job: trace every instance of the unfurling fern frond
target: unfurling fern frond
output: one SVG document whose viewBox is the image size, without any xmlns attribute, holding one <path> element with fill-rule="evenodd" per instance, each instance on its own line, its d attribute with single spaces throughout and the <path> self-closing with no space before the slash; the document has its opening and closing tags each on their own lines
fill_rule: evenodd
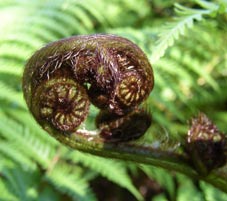
<svg viewBox="0 0 227 201">
<path fill-rule="evenodd" d="M 152 127 L 147 131 L 148 137 L 131 142 L 130 146 L 116 143 L 111 149 L 120 148 L 119 153 L 107 156 L 140 162 L 146 161 L 156 166 L 142 168 L 143 172 L 151 179 L 157 181 L 162 187 L 161 197 L 153 198 L 153 194 L 144 200 L 190 200 L 193 193 L 195 200 L 201 199 L 201 190 L 207 199 L 214 200 L 227 200 L 226 195 L 221 193 L 217 190 L 199 182 L 193 183 L 191 178 L 200 178 L 190 164 L 178 160 L 178 154 L 184 152 L 182 147 L 187 130 L 187 121 L 201 109 L 209 115 L 220 127 L 223 132 L 227 130 L 227 117 L 226 108 L 227 96 L 225 92 L 227 87 L 226 22 L 227 4 L 225 0 L 214 1 L 196 0 L 187 3 L 188 8 L 175 3 L 175 14 L 178 16 L 168 23 L 169 10 L 172 6 L 172 0 L 163 1 L 131 0 L 51 0 L 45 1 L 33 0 L 5 0 L 0 2 L 0 152 L 0 201 L 83 200 L 90 201 L 97 200 L 100 192 L 95 192 L 100 188 L 99 175 L 112 182 L 107 188 L 112 192 L 112 183 L 119 186 L 127 191 L 138 200 L 142 200 L 145 192 L 143 187 L 137 189 L 140 178 L 137 164 L 130 163 L 135 171 L 128 173 L 128 166 L 126 162 L 105 159 L 69 149 L 52 138 L 36 123 L 28 111 L 22 94 L 21 79 L 25 64 L 30 55 L 47 43 L 69 36 L 83 34 L 106 33 L 118 35 L 131 40 L 143 50 L 150 60 L 154 71 L 155 83 L 154 90 L 145 104 L 147 108 L 152 114 Z M 222 170 L 214 170 L 206 180 L 226 192 L 226 166 Z M 96 107 L 91 107 L 88 120 L 81 127 L 85 125 L 92 130 L 96 129 L 94 120 L 99 111 Z M 172 171 L 176 170 L 189 175 L 189 178 L 181 177 L 176 173 L 172 174 L 164 172 L 156 167 L 160 166 Z M 117 195 L 110 195 L 115 200 L 126 200 L 124 193 L 120 188 Z M 136 154 L 133 150 L 129 155 L 124 155 L 125 151 L 136 145 L 136 152 L 144 155 L 138 159 Z M 98 187 L 93 189 L 89 187 L 90 182 L 95 182 Z M 160 24 L 164 24 L 163 29 L 158 28 Z M 167 150 L 167 156 L 161 153 Z M 225 171 L 224 177 L 219 176 Z M 165 53 L 165 58 L 159 59 Z M 159 35 L 159 40 L 154 44 Z M 103 146 L 101 151 L 107 148 Z M 162 150 L 160 153 L 157 148 Z M 101 155 L 105 156 L 106 152 Z"/>
</svg>

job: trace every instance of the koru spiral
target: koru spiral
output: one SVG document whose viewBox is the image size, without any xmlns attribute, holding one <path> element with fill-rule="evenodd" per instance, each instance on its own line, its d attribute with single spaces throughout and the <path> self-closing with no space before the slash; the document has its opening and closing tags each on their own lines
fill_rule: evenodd
<svg viewBox="0 0 227 201">
<path fill-rule="evenodd" d="M 76 133 L 80 125 L 86 118 L 89 112 L 89 106 L 91 103 L 101 110 L 95 121 L 99 135 L 106 141 L 125 141 L 137 138 L 145 133 L 151 123 L 151 118 L 149 113 L 139 105 L 148 97 L 154 85 L 154 78 L 152 68 L 146 56 L 140 48 L 129 40 L 118 36 L 106 34 L 96 34 L 90 35 L 75 36 L 50 43 L 36 52 L 28 61 L 26 65 L 23 77 L 23 86 L 24 96 L 28 106 L 35 119 L 43 128 L 49 132 L 49 128 L 56 130 L 64 135 Z"/>
</svg>

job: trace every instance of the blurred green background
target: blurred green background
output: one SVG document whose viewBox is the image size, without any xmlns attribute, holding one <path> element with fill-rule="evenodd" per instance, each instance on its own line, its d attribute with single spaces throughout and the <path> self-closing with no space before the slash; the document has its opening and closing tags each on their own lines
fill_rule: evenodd
<svg viewBox="0 0 227 201">
<path fill-rule="evenodd" d="M 203 182 L 195 181 L 180 174 L 154 167 L 116 160 L 106 159 L 72 150 L 59 143 L 39 127 L 28 111 L 23 96 L 21 86 L 21 79 L 26 61 L 35 51 L 50 42 L 74 35 L 98 33 L 112 33 L 128 38 L 141 47 L 146 53 L 153 67 L 155 78 L 155 87 L 146 104 L 152 112 L 153 119 L 161 129 L 157 138 L 160 142 L 165 138 L 178 139 L 186 135 L 190 118 L 196 115 L 201 111 L 207 114 L 223 132 L 227 132 L 227 0 L 210 1 L 194 0 L 162 1 L 152 0 L 0 0 L 0 201 L 42 201 L 83 200 L 87 201 L 104 200 L 131 200 L 178 201 L 227 201 L 227 195 Z M 92 111 L 89 119 L 92 121 Z M 161 135 L 165 130 L 166 136 Z"/>
</svg>

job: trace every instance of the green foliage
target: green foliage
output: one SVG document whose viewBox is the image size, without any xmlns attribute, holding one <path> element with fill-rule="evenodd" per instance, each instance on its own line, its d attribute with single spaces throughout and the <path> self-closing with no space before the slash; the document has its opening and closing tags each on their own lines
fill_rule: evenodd
<svg viewBox="0 0 227 201">
<path fill-rule="evenodd" d="M 187 133 L 187 120 L 202 110 L 215 121 L 221 130 L 227 131 L 227 115 L 226 111 L 227 97 L 226 89 L 227 85 L 227 4 L 225 0 L 209 1 L 202 0 L 190 1 L 179 1 L 175 5 L 175 14 L 173 14 L 173 1 L 119 0 L 51 0 L 47 1 L 11 0 L 0 1 L 0 147 L 0 200 L 20 201 L 33 200 L 98 200 L 96 193 L 89 184 L 100 175 L 104 178 L 127 190 L 138 200 L 143 200 L 141 192 L 136 188 L 128 171 L 128 166 L 127 162 L 106 159 L 85 154 L 67 148 L 60 144 L 44 132 L 37 124 L 29 113 L 22 95 L 21 84 L 21 78 L 26 61 L 32 53 L 45 44 L 49 42 L 73 35 L 103 32 L 121 35 L 135 42 L 145 51 L 153 66 L 155 77 L 155 87 L 147 103 L 149 108 L 152 112 L 153 120 L 157 127 L 157 133 L 162 133 L 159 129 L 166 130 L 167 138 L 178 138 Z M 159 183 L 164 191 L 153 200 L 192 200 L 192 194 L 194 200 L 226 200 L 227 196 L 204 182 L 197 182 L 180 175 L 164 171 L 154 167 L 145 166 L 141 168 L 146 175 Z M 96 111 L 92 110 L 90 115 L 91 119 Z M 88 119 L 87 124 L 92 127 Z M 138 174 L 134 173 L 134 177 Z"/>
<path fill-rule="evenodd" d="M 58 164 L 52 169 L 50 169 L 46 175 L 46 180 L 49 182 L 60 192 L 67 194 L 75 200 L 96 200 L 88 185 L 88 183 L 85 178 L 82 177 L 83 175 L 78 169 L 72 166 L 62 164 Z"/>
<path fill-rule="evenodd" d="M 95 156 L 93 156 L 79 152 L 70 152 L 66 157 L 70 159 L 74 162 L 76 163 L 81 162 L 85 166 L 93 170 L 93 171 L 98 173 L 109 180 L 117 184 L 122 187 L 127 189 L 139 200 L 143 199 L 137 189 L 133 186 L 130 178 L 126 171 L 126 169 L 124 163 L 119 162 L 119 161 L 102 158 Z"/>
<path fill-rule="evenodd" d="M 201 182 L 200 187 L 202 191 L 203 189 L 204 196 L 207 201 L 214 201 L 219 200 L 217 201 L 222 201 L 226 200 L 226 194 L 222 193 L 224 192 L 219 191 L 213 187 L 203 182 Z"/>
</svg>

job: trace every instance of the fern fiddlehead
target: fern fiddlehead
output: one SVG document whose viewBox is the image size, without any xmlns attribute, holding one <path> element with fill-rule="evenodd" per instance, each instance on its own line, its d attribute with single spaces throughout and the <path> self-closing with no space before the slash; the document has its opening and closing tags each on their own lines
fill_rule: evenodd
<svg viewBox="0 0 227 201">
<path fill-rule="evenodd" d="M 227 161 L 227 155 L 226 151 L 227 147 L 227 139 L 224 133 L 222 133 L 212 121 L 208 119 L 207 115 L 200 113 L 197 117 L 192 119 L 191 123 L 191 127 L 188 132 L 187 141 L 186 145 L 187 151 L 190 154 L 192 163 L 200 174 L 204 175 L 208 175 L 213 169 L 219 168 L 225 165 Z"/>
<path fill-rule="evenodd" d="M 39 50 L 31 57 L 26 66 L 23 78 L 23 85 L 24 95 L 29 108 L 35 118 L 45 130 L 49 131 L 53 129 L 64 134 L 69 133 L 81 133 L 77 131 L 79 126 L 86 118 L 88 114 L 90 102 L 101 110 L 96 122 L 101 137 L 106 141 L 126 141 L 140 136 L 145 133 L 151 122 L 149 114 L 138 107 L 147 98 L 153 87 L 154 83 L 153 71 L 145 55 L 139 47 L 125 38 L 111 35 L 96 34 L 98 35 L 81 36 L 77 36 L 51 43 Z M 133 122 L 141 124 L 132 128 Z M 83 134 L 87 134 L 84 129 Z"/>
<path fill-rule="evenodd" d="M 151 117 L 149 113 L 140 106 L 152 90 L 154 83 L 153 71 L 144 53 L 133 43 L 123 38 L 112 35 L 91 35 L 89 36 L 77 36 L 51 43 L 36 52 L 28 61 L 26 65 L 23 77 L 23 85 L 24 97 L 31 112 L 39 124 L 50 134 L 63 143 L 75 149 L 101 156 L 124 159 L 159 166 L 164 168 L 178 171 L 194 178 L 201 178 L 197 171 L 194 170 L 187 155 L 176 152 L 153 147 L 137 143 L 130 140 L 138 138 L 145 133 L 151 124 Z M 81 123 L 85 120 L 89 112 L 89 107 L 90 103 L 94 104 L 100 111 L 95 121 L 98 130 L 92 131 L 87 130 L 80 127 Z M 222 179 L 218 173 L 207 177 L 201 177 L 206 181 L 226 192 L 226 176 Z M 203 163 L 203 158 L 194 158 L 196 162 L 202 160 Z"/>
</svg>

